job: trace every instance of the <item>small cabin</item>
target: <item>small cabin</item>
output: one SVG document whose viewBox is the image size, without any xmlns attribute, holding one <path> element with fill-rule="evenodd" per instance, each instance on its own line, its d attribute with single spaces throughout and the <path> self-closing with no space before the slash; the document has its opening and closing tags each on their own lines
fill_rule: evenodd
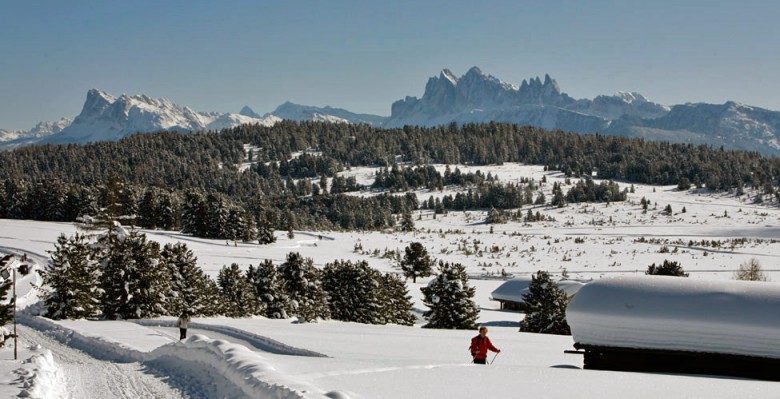
<svg viewBox="0 0 780 399">
<path fill-rule="evenodd" d="M 780 379 L 780 283 L 724 280 L 713 281 L 665 276 L 642 276 L 638 277 L 619 277 L 595 281 L 584 286 L 569 305 L 566 314 L 576 348 L 584 351 L 584 368 L 604 370 L 723 375 L 774 380 Z"/>
<path fill-rule="evenodd" d="M 527 310 L 523 297 L 527 292 L 532 280 L 531 276 L 523 276 L 508 280 L 491 293 L 491 299 L 499 302 L 501 310 L 510 310 L 523 311 Z M 558 285 L 570 298 L 574 296 L 585 283 L 583 281 L 568 279 L 564 279 L 556 282 Z"/>
</svg>

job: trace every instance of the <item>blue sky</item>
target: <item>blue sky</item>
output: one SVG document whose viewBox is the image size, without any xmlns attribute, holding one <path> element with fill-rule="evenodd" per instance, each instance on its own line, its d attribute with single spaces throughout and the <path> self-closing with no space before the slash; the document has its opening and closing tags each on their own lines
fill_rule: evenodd
<svg viewBox="0 0 780 399">
<path fill-rule="evenodd" d="M 28 129 L 38 121 L 77 116 L 89 89 L 99 88 L 112 94 L 142 94 L 166 98 L 199 111 L 237 112 L 246 104 L 262 115 L 287 100 L 309 105 L 342 107 L 353 111 L 389 115 L 391 103 L 408 95 L 421 96 L 427 79 L 447 67 L 460 76 L 474 65 L 506 82 L 518 84 L 524 79 L 549 73 L 569 95 L 578 98 L 635 90 L 660 103 L 708 102 L 719 103 L 732 100 L 780 111 L 780 2 L 747 0 L 737 1 L 459 1 L 293 1 L 0 1 L 0 129 Z"/>
</svg>

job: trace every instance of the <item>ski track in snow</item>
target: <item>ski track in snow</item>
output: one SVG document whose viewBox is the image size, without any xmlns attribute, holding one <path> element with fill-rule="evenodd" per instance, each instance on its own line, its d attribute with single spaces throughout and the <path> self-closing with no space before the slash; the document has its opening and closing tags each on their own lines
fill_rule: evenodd
<svg viewBox="0 0 780 399">
<path fill-rule="evenodd" d="M 99 360 L 81 351 L 67 346 L 35 329 L 19 325 L 19 333 L 30 345 L 39 345 L 50 350 L 66 376 L 68 383 L 68 391 L 71 398 L 78 399 L 88 399 L 125 398 L 129 399 L 146 398 L 166 399 L 189 398 L 186 394 L 168 384 L 164 376 L 155 375 L 139 363 L 121 363 Z"/>
</svg>

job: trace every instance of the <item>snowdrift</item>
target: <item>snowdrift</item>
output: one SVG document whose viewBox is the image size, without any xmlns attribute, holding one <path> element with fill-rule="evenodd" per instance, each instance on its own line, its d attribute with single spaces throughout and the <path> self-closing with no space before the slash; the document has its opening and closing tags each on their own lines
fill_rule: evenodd
<svg viewBox="0 0 780 399">
<path fill-rule="evenodd" d="M 660 371 L 737 375 L 780 380 L 780 375 L 769 370 L 777 370 L 780 365 L 780 293 L 780 283 L 730 281 L 709 281 L 675 277 L 644 276 L 640 277 L 621 277 L 593 282 L 583 286 L 567 309 L 567 318 L 577 348 L 585 349 L 585 367 L 598 369 Z"/>
</svg>

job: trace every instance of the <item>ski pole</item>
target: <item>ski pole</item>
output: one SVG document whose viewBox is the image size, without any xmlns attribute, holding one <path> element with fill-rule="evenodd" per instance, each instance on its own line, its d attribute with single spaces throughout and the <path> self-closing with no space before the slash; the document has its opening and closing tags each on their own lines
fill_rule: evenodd
<svg viewBox="0 0 780 399">
<path fill-rule="evenodd" d="M 496 352 L 493 358 L 490 362 L 489 364 L 493 365 L 492 364 L 496 358 L 497 356 L 500 352 Z"/>
</svg>

